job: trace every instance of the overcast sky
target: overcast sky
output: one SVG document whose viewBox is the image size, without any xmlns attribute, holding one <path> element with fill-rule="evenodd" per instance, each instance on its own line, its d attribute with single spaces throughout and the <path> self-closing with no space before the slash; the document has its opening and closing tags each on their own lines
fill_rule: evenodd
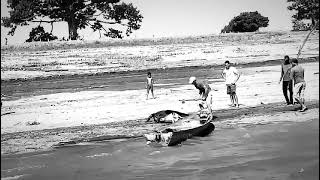
<svg viewBox="0 0 320 180">
<path fill-rule="evenodd" d="M 199 1 L 191 0 L 123 0 L 126 2 L 132 2 L 141 12 L 144 18 L 143 19 L 141 28 L 133 33 L 130 38 L 170 37 L 177 36 L 216 34 L 220 33 L 221 29 L 234 17 L 245 11 L 256 11 L 269 18 L 269 26 L 260 30 L 262 31 L 290 31 L 292 26 L 291 21 L 292 12 L 286 9 L 288 5 L 287 0 L 197 0 Z M 32 26 L 26 27 L 19 27 L 13 37 L 7 35 L 8 29 L 1 27 L 1 42 L 3 46 L 5 36 L 10 44 L 23 43 L 28 37 L 30 30 L 39 24 L 37 23 Z M 54 23 L 53 34 L 59 38 L 68 37 L 67 22 Z M 79 35 L 87 40 L 94 40 L 99 39 L 99 33 L 93 31 L 89 28 L 79 31 Z M 1 0 L 1 17 L 8 16 L 7 0 Z M 51 26 L 47 25 L 43 25 L 47 31 L 50 31 Z"/>
</svg>

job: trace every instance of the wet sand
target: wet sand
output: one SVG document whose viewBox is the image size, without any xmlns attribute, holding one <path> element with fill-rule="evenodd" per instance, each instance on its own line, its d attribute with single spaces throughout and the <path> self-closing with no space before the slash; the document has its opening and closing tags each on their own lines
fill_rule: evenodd
<svg viewBox="0 0 320 180">
<path fill-rule="evenodd" d="M 233 128 L 227 127 L 226 122 L 221 122 L 220 127 L 207 137 L 195 138 L 184 141 L 181 146 L 169 147 L 151 146 L 146 144 L 145 140 L 140 138 L 127 140 L 108 141 L 96 143 L 89 143 L 66 147 L 40 153 L 29 153 L 18 155 L 1 155 L 1 179 L 82 179 L 162 179 L 228 179 L 232 180 L 239 179 L 253 180 L 260 179 L 301 179 L 308 180 L 319 178 L 319 118 L 307 120 L 303 122 L 284 122 L 261 125 L 248 124 Z"/>
</svg>

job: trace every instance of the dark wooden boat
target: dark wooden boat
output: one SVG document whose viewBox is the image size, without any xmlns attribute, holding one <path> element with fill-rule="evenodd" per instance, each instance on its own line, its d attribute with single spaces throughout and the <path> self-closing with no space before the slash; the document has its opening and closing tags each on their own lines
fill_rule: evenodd
<svg viewBox="0 0 320 180">
<path fill-rule="evenodd" d="M 194 123 L 189 126 L 187 124 L 183 126 L 180 126 L 167 128 L 159 132 L 152 133 L 144 135 L 147 140 L 147 141 L 159 143 L 164 144 L 169 146 L 173 146 L 179 144 L 184 141 L 194 136 L 199 136 L 201 137 L 209 135 L 215 128 L 214 124 L 210 121 L 206 122 L 202 125 L 200 120 L 199 122 L 198 120 L 198 124 L 195 125 Z M 193 121 L 193 122 L 197 122 L 197 121 Z"/>
</svg>

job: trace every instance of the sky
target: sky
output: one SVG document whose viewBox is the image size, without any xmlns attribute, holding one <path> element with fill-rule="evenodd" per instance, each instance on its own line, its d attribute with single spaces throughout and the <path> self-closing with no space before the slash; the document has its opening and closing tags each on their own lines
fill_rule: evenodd
<svg viewBox="0 0 320 180">
<path fill-rule="evenodd" d="M 260 29 L 260 31 L 287 31 L 292 29 L 291 16 L 294 13 L 286 9 L 288 5 L 287 0 L 197 0 L 199 1 L 191 0 L 121 0 L 125 2 L 130 2 L 139 9 L 144 18 L 143 18 L 140 29 L 131 34 L 129 38 L 143 38 L 176 37 L 200 35 L 218 34 L 224 26 L 228 24 L 233 17 L 238 16 L 241 12 L 252 11 L 258 11 L 260 14 L 269 18 L 269 26 L 265 28 Z M 8 39 L 8 44 L 18 44 L 22 43 L 27 39 L 32 28 L 37 26 L 40 23 L 36 23 L 29 26 L 18 27 L 14 36 L 7 35 L 9 29 L 1 26 L 1 45 L 4 45 L 6 36 Z M 63 37 L 68 37 L 67 22 L 54 23 L 53 34 L 56 35 L 60 39 Z M 94 32 L 89 28 L 87 28 L 79 31 L 79 35 L 86 40 L 98 40 L 99 36 L 99 32 Z M 1 17 L 9 16 L 6 0 L 1 0 Z M 51 27 L 48 23 L 41 24 L 50 33 Z M 109 40 L 103 37 L 100 40 Z"/>
</svg>

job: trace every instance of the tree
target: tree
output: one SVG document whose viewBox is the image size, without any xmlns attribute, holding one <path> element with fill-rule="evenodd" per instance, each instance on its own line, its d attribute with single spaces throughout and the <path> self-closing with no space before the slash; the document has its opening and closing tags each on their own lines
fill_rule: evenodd
<svg viewBox="0 0 320 180">
<path fill-rule="evenodd" d="M 124 33 L 118 28 L 125 28 L 125 34 L 128 36 L 135 30 L 139 29 L 143 18 L 139 10 L 130 3 L 128 4 L 124 3 L 120 3 L 120 0 L 7 0 L 8 6 L 11 10 L 9 12 L 10 16 L 2 18 L 2 26 L 11 28 L 8 34 L 13 36 L 17 26 L 22 26 L 29 25 L 30 22 L 51 23 L 53 29 L 53 23 L 63 21 L 67 22 L 68 25 L 69 37 L 72 41 L 78 38 L 78 30 L 88 26 L 94 30 L 92 31 L 99 31 L 101 38 L 101 31 L 105 31 L 104 36 L 115 38 L 123 38 Z M 103 25 L 109 25 L 108 29 Z"/>
<path fill-rule="evenodd" d="M 45 32 L 43 27 L 39 25 L 40 26 L 36 26 L 38 27 L 32 29 L 32 30 L 29 34 L 29 39 L 26 40 L 26 42 L 39 41 L 51 41 L 59 38 L 56 38 L 58 37 L 52 35 L 52 33 Z"/>
<path fill-rule="evenodd" d="M 288 4 L 289 2 L 290 4 L 287 8 L 290 10 L 294 10 L 296 11 L 294 15 L 292 16 L 294 19 L 299 21 L 309 19 L 307 20 L 311 20 L 312 27 L 313 26 L 315 26 L 319 20 L 319 0 L 287 0 Z"/>
<path fill-rule="evenodd" d="M 256 11 L 254 12 L 246 12 L 240 13 L 240 15 L 235 17 L 230 21 L 228 25 L 224 27 L 221 31 L 221 33 L 238 32 L 252 32 L 256 31 L 261 27 L 267 27 L 268 25 L 269 20 L 267 16 L 266 18 Z"/>
</svg>

